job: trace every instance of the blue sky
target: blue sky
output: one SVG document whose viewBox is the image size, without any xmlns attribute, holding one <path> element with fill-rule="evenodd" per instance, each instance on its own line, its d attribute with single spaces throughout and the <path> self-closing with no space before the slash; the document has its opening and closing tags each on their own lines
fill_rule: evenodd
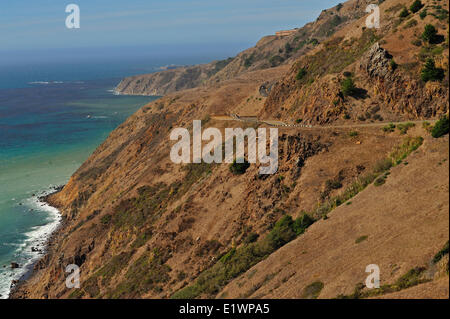
<svg viewBox="0 0 450 319">
<path fill-rule="evenodd" d="M 200 47 L 221 49 L 226 48 L 231 51 L 236 51 L 252 45 L 264 35 L 272 34 L 277 30 L 298 27 L 315 19 L 321 10 L 336 5 L 339 0 L 200 0 L 123 0 L 119 1 L 95 0 L 0 0 L 0 51 L 34 51 L 54 49 L 128 47 L 148 46 L 164 48 L 176 44 L 180 46 L 198 45 Z M 70 30 L 65 28 L 65 6 L 71 3 L 79 5 L 81 12 L 81 28 Z"/>
</svg>

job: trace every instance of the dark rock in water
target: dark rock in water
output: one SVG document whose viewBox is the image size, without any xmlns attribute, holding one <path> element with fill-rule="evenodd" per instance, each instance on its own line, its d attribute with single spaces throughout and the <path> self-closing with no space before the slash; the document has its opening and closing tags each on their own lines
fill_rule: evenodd
<svg viewBox="0 0 450 319">
<path fill-rule="evenodd" d="M 11 268 L 14 269 L 18 268 L 21 266 L 19 264 L 15 262 L 11 262 Z"/>
<path fill-rule="evenodd" d="M 34 247 L 31 247 L 31 251 L 33 252 L 37 252 L 40 251 L 40 250 Z"/>
<path fill-rule="evenodd" d="M 10 288 L 11 287 L 12 288 L 16 285 L 17 285 L 19 281 L 17 280 L 12 280 Z"/>
</svg>

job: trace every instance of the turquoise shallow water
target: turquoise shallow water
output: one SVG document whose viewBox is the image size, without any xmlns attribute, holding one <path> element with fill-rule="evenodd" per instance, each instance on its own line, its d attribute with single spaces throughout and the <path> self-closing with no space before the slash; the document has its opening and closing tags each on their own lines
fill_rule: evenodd
<svg viewBox="0 0 450 319">
<path fill-rule="evenodd" d="M 0 294 L 4 299 L 8 294 L 11 280 L 21 278 L 27 266 L 42 255 L 42 251 L 32 251 L 32 247 L 43 250 L 48 235 L 56 228 L 59 218 L 58 211 L 39 202 L 38 197 L 47 192 L 54 186 L 65 184 L 70 176 L 107 136 L 115 128 L 140 107 L 155 99 L 157 97 L 137 97 L 112 95 L 111 91 L 119 79 L 102 80 L 30 85 L 32 87 L 17 89 L 0 89 Z M 9 264 L 14 261 L 20 264 L 20 268 L 12 270 Z"/>
</svg>

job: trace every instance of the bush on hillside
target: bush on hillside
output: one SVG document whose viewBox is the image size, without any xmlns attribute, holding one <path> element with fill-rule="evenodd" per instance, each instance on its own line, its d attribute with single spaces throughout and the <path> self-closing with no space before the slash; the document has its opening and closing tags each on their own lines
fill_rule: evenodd
<svg viewBox="0 0 450 319">
<path fill-rule="evenodd" d="M 350 77 L 348 77 L 342 81 L 341 88 L 342 94 L 345 96 L 351 96 L 356 93 L 356 88 L 354 84 L 353 79 Z"/>
<path fill-rule="evenodd" d="M 404 9 L 400 12 L 399 16 L 400 18 L 404 18 L 408 16 L 409 14 L 409 12 L 407 8 L 402 8 Z"/>
<path fill-rule="evenodd" d="M 433 25 L 429 24 L 427 24 L 424 29 L 424 31 L 421 36 L 423 40 L 431 44 L 437 43 L 440 42 L 440 38 L 442 38 L 438 35 L 437 30 Z"/>
<path fill-rule="evenodd" d="M 432 58 L 428 58 L 424 66 L 421 71 L 421 77 L 422 81 L 426 82 L 431 81 L 441 81 L 444 77 L 444 70 L 441 68 L 437 68 L 433 59 Z"/>
<path fill-rule="evenodd" d="M 446 115 L 443 117 L 438 121 L 436 123 L 433 128 L 431 132 L 431 134 L 434 138 L 438 138 L 449 133 L 449 119 L 447 115 Z"/>
<path fill-rule="evenodd" d="M 306 76 L 307 72 L 305 68 L 300 68 L 296 76 L 296 80 L 299 81 L 301 80 Z"/>
<path fill-rule="evenodd" d="M 420 0 L 415 0 L 410 7 L 410 11 L 414 13 L 418 12 L 423 6 L 424 6 Z"/>
<path fill-rule="evenodd" d="M 250 167 L 250 163 L 248 162 L 244 159 L 244 162 L 242 163 L 238 163 L 235 159 L 233 162 L 230 166 L 230 170 L 233 174 L 237 175 L 241 175 L 245 173 L 248 168 Z"/>
</svg>

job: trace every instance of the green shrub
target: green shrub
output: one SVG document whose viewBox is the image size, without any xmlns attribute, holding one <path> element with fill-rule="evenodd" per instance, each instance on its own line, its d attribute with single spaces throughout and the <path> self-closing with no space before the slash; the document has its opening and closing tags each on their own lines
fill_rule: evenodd
<svg viewBox="0 0 450 319">
<path fill-rule="evenodd" d="M 354 84 L 353 79 L 350 77 L 348 77 L 342 81 L 341 87 L 341 91 L 344 96 L 352 96 L 354 93 L 355 95 L 356 88 Z"/>
<path fill-rule="evenodd" d="M 352 77 L 353 76 L 352 72 L 346 71 L 342 73 L 344 74 L 343 75 L 346 77 Z"/>
<path fill-rule="evenodd" d="M 368 236 L 366 235 L 358 237 L 355 241 L 356 244 L 361 243 L 363 241 L 367 240 Z"/>
<path fill-rule="evenodd" d="M 274 227 L 268 235 L 267 239 L 269 243 L 273 248 L 274 250 L 284 245 L 290 241 L 295 238 L 296 234 L 292 227 L 294 222 L 291 216 L 286 215 L 277 222 Z"/>
<path fill-rule="evenodd" d="M 302 122 L 303 120 L 300 118 L 296 120 L 297 125 L 298 124 Z"/>
<path fill-rule="evenodd" d="M 308 214 L 304 213 L 303 215 L 296 219 L 293 223 L 292 227 L 297 236 L 304 233 L 308 227 L 314 223 L 314 221 Z"/>
<path fill-rule="evenodd" d="M 394 60 L 395 59 L 391 59 L 389 63 L 391 70 L 393 70 L 393 71 L 397 69 L 398 65 Z"/>
<path fill-rule="evenodd" d="M 251 233 L 246 237 L 244 242 L 247 244 L 251 243 L 256 242 L 259 236 L 257 233 L 251 232 L 253 233 Z"/>
<path fill-rule="evenodd" d="M 307 72 L 305 68 L 300 68 L 296 76 L 296 80 L 299 81 L 301 80 L 306 76 Z"/>
<path fill-rule="evenodd" d="M 302 298 L 307 299 L 317 299 L 324 286 L 324 285 L 322 282 L 318 281 L 309 285 L 303 289 L 303 291 Z"/>
<path fill-rule="evenodd" d="M 107 214 L 101 217 L 101 223 L 105 225 L 109 224 L 110 220 L 111 222 L 112 216 L 109 214 Z"/>
<path fill-rule="evenodd" d="M 282 57 L 278 55 L 274 56 L 272 56 L 269 60 L 270 65 L 273 67 L 275 67 L 283 63 L 285 59 Z"/>
<path fill-rule="evenodd" d="M 230 170 L 233 174 L 237 175 L 241 175 L 245 173 L 248 168 L 250 167 L 250 163 L 248 163 L 244 158 L 244 162 L 242 163 L 238 163 L 235 159 L 233 162 L 230 166 Z"/>
<path fill-rule="evenodd" d="M 338 180 L 331 179 L 333 180 L 327 180 L 326 183 L 326 188 L 331 190 L 332 189 L 340 189 L 342 187 L 342 183 Z"/>
<path fill-rule="evenodd" d="M 422 10 L 419 15 L 419 17 L 423 20 L 427 15 L 427 11 L 426 10 Z"/>
<path fill-rule="evenodd" d="M 389 170 L 393 165 L 392 160 L 388 158 L 386 158 L 377 162 L 374 167 L 374 172 L 377 173 L 382 173 Z"/>
<path fill-rule="evenodd" d="M 409 14 L 409 12 L 407 8 L 402 8 L 404 9 L 400 12 L 399 16 L 400 18 L 404 18 L 408 16 Z"/>
<path fill-rule="evenodd" d="M 411 153 L 416 150 L 421 146 L 423 142 L 423 138 L 419 136 L 417 137 L 406 137 L 401 145 L 395 147 L 391 153 L 389 155 L 390 160 L 391 158 L 393 164 L 400 162 L 404 159 Z"/>
<path fill-rule="evenodd" d="M 378 178 L 377 178 L 374 183 L 375 186 L 380 186 L 384 184 L 385 184 L 385 177 L 383 176 Z"/>
<path fill-rule="evenodd" d="M 248 68 L 253 64 L 255 56 L 253 53 L 250 57 L 245 58 L 244 62 L 244 66 L 247 68 Z"/>
<path fill-rule="evenodd" d="M 393 132 L 395 130 L 396 126 L 395 124 L 391 123 L 389 123 L 389 124 L 383 127 L 382 130 L 385 132 Z"/>
<path fill-rule="evenodd" d="M 415 126 L 415 124 L 411 122 L 406 122 L 408 123 L 401 123 L 397 125 L 397 127 L 401 134 L 403 135 L 407 133 L 409 129 Z"/>
<path fill-rule="evenodd" d="M 359 135 L 360 134 L 356 131 L 350 131 L 349 134 L 350 137 L 355 137 Z"/>
<path fill-rule="evenodd" d="M 444 135 L 449 133 L 449 119 L 447 115 L 446 115 L 436 122 L 436 123 L 431 131 L 431 135 L 435 138 L 438 138 Z"/>
<path fill-rule="evenodd" d="M 429 43 L 433 43 L 436 42 L 437 36 L 437 30 L 433 25 L 429 24 L 427 24 L 424 29 L 424 31 L 421 36 L 423 40 Z"/>
<path fill-rule="evenodd" d="M 444 70 L 441 68 L 436 68 L 434 60 L 430 58 L 428 58 L 424 66 L 421 71 L 421 77 L 422 81 L 426 82 L 431 81 L 441 81 L 444 77 Z"/>
<path fill-rule="evenodd" d="M 433 259 L 433 263 L 438 263 L 444 256 L 449 254 L 449 241 L 447 241 L 443 248 L 435 255 Z"/>
<path fill-rule="evenodd" d="M 408 288 L 416 285 L 424 281 L 421 277 L 423 273 L 426 269 L 423 267 L 417 267 L 410 270 L 404 275 L 398 279 L 395 285 L 399 288 L 396 289 L 400 290 Z"/>
<path fill-rule="evenodd" d="M 415 0 L 410 7 L 410 11 L 413 13 L 415 13 L 419 11 L 424 5 L 422 4 L 420 0 Z"/>
</svg>

